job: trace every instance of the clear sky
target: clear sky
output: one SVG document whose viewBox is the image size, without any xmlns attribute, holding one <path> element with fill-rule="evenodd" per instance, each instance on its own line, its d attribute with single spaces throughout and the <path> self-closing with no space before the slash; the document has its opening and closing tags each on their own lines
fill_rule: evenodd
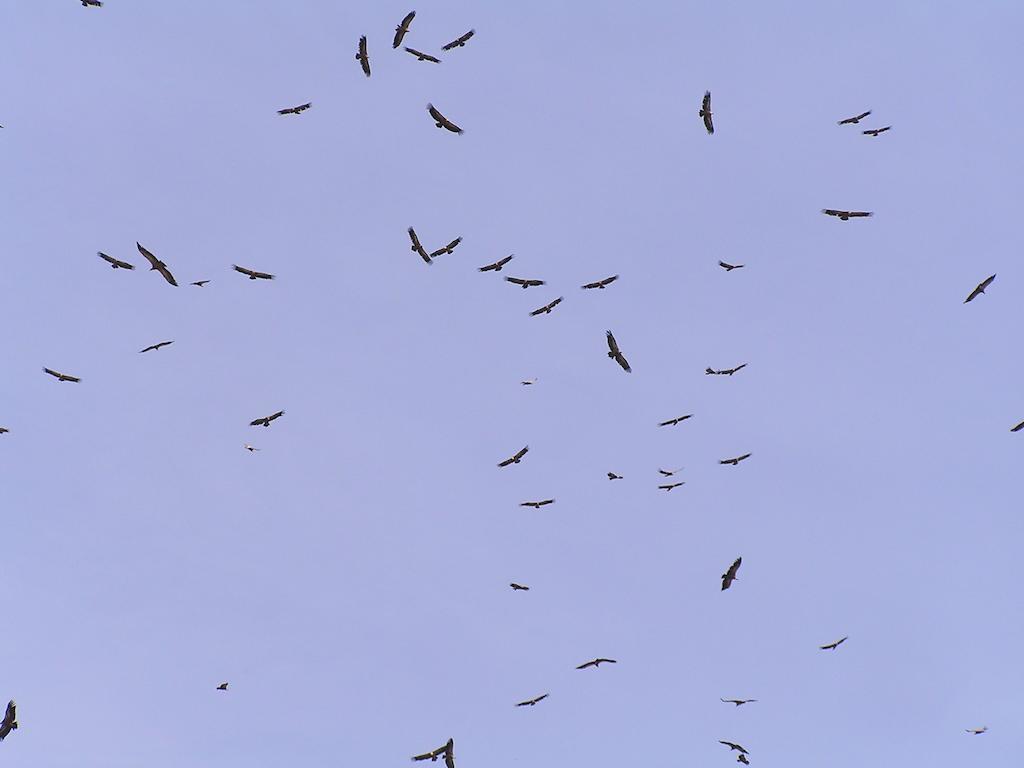
<svg viewBox="0 0 1024 768">
<path fill-rule="evenodd" d="M 74 0 L 0 0 L 0 252 L 3 256 L 0 476 L 0 699 L 17 698 L 22 727 L 0 746 L 8 768 L 396 766 L 454 736 L 459 766 L 731 766 L 722 738 L 745 745 L 753 765 L 794 767 L 1007 765 L 1024 753 L 1019 488 L 1024 435 L 1008 429 L 1024 418 L 1020 252 L 1022 5 L 1014 2 L 486 2 L 115 0 L 89 10 Z M 435 66 L 390 48 L 394 25 L 415 6 L 407 45 L 431 53 L 472 27 L 477 36 Z M 427 267 L 408 247 L 410 224 L 430 250 L 462 235 L 460 248 Z M 146 270 L 136 240 L 167 262 L 181 288 Z M 605 329 L 612 329 L 634 370 L 628 375 L 606 357 Z M 717 133 L 708 137 L 697 113 L 704 90 L 711 89 Z M 843 222 L 820 214 L 822 207 L 874 210 L 874 218 Z M 428 101 L 466 130 L 460 137 L 432 127 Z M 364 78 L 353 55 L 360 35 L 368 35 L 372 77 Z M 686 485 L 665 494 L 657 468 L 677 469 Z M 255 283 L 230 270 L 232 262 L 278 275 Z M 739 580 L 723 594 L 718 576 L 740 555 Z M 501 280 L 506 274 L 548 281 L 526 292 Z M 135 263 L 136 272 L 110 270 L 96 251 Z M 499 275 L 475 269 L 512 252 L 516 258 Z M 964 305 L 969 290 L 995 272 L 988 294 Z M 527 443 L 531 451 L 517 467 L 494 466 Z M 82 377 L 76 385 L 44 376 L 43 365 Z M 578 287 L 614 273 L 622 277 L 603 292 Z M 598 655 L 620 663 L 578 672 L 573 667 Z M 248 422 L 283 408 L 287 413 L 265 430 Z M 864 126 L 836 126 L 836 120 L 870 109 Z M 527 314 L 560 295 L 566 298 L 549 316 Z M 548 691 L 551 697 L 532 709 L 512 704 Z M 556 504 L 534 511 L 518 503 L 551 496 Z M 717 462 L 747 451 L 754 455 L 735 468 Z M 749 363 L 732 378 L 703 372 Z M 673 428 L 657 422 L 689 412 L 695 417 Z M 310 100 L 299 118 L 275 112 Z M 719 697 L 759 699 L 737 710 Z M 834 654 L 817 647 L 849 634 Z M 861 128 L 893 125 L 876 139 Z M 718 259 L 747 266 L 726 274 Z"/>
</svg>

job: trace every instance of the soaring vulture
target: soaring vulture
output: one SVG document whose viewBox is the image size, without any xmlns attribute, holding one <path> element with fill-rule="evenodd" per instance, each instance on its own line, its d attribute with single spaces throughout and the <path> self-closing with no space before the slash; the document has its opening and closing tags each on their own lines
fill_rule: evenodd
<svg viewBox="0 0 1024 768">
<path fill-rule="evenodd" d="M 528 445 L 527 445 L 511 457 L 501 462 L 496 466 L 501 467 L 505 467 L 511 464 L 518 464 L 528 451 L 529 449 Z"/>
<path fill-rule="evenodd" d="M 616 274 L 602 280 L 589 283 L 580 287 L 583 289 L 604 289 L 605 287 L 618 279 L 619 275 Z"/>
<path fill-rule="evenodd" d="M 515 705 L 516 707 L 531 706 L 535 705 L 549 696 L 550 695 L 546 693 L 533 699 L 528 700 L 520 702 Z"/>
<path fill-rule="evenodd" d="M 1023 429 L 1024 429 L 1024 421 L 1018 423 L 1015 427 L 1011 428 L 1010 432 L 1017 432 Z"/>
<path fill-rule="evenodd" d="M 475 30 L 472 29 L 455 40 L 443 46 L 442 50 L 448 51 L 458 47 L 463 47 L 468 40 L 475 34 Z"/>
<path fill-rule="evenodd" d="M 134 266 L 131 264 L 111 257 L 102 252 L 97 252 L 98 256 L 105 261 L 110 264 L 113 269 L 123 269 L 134 270 Z"/>
<path fill-rule="evenodd" d="M 393 41 L 393 49 L 397 49 L 401 44 L 405 36 L 409 30 L 409 26 L 416 15 L 416 11 L 411 11 L 403 18 L 400 24 L 396 27 L 395 34 Z"/>
<path fill-rule="evenodd" d="M 732 458 L 731 458 L 718 461 L 720 465 L 730 465 L 737 466 L 739 462 L 740 462 L 750 457 L 753 453 L 748 453 Z"/>
<path fill-rule="evenodd" d="M 190 283 L 190 285 L 200 287 L 202 287 L 206 284 L 210 282 L 210 280 L 201 280 Z"/>
<path fill-rule="evenodd" d="M 446 764 L 448 760 L 447 753 L 451 751 L 453 755 L 453 740 L 450 738 L 446 744 L 430 752 L 412 757 L 412 761 L 420 761 L 427 760 L 436 761 L 441 756 L 445 754 Z"/>
<path fill-rule="evenodd" d="M 367 52 L 367 40 L 366 36 L 361 36 L 359 40 L 358 51 L 355 57 L 360 63 L 362 70 L 367 77 L 370 77 L 371 73 L 368 55 Z"/>
<path fill-rule="evenodd" d="M 262 279 L 267 280 L 271 280 L 275 279 L 275 275 L 267 273 L 256 271 L 233 264 L 232 266 L 234 270 L 249 277 L 250 280 Z"/>
<path fill-rule="evenodd" d="M 617 663 L 617 660 L 606 658 L 596 658 L 576 667 L 577 670 L 581 670 L 590 667 L 599 667 L 601 663 Z"/>
<path fill-rule="evenodd" d="M 265 427 L 269 427 L 270 423 L 275 420 L 284 415 L 285 412 L 283 410 L 266 417 L 259 418 L 250 422 L 250 426 L 257 426 L 261 425 Z"/>
<path fill-rule="evenodd" d="M 692 418 L 693 414 L 689 414 L 678 417 L 659 423 L 659 427 L 669 426 L 673 426 L 678 424 L 683 421 Z"/>
<path fill-rule="evenodd" d="M 251 445 L 247 443 L 245 445 L 244 443 L 244 448 L 250 452 L 254 452 L 262 450 Z"/>
<path fill-rule="evenodd" d="M 228 682 L 222 682 L 217 686 L 216 690 L 223 691 L 227 691 L 228 689 Z"/>
<path fill-rule="evenodd" d="M 432 259 L 443 254 L 452 254 L 454 250 L 461 242 L 463 238 L 461 235 L 450 242 L 445 246 L 431 253 L 430 256 Z"/>
<path fill-rule="evenodd" d="M 419 254 L 423 260 L 428 264 L 432 263 L 430 255 L 425 250 L 420 242 L 416 233 L 413 227 L 408 227 L 408 234 L 412 243 L 411 250 Z"/>
<path fill-rule="evenodd" d="M 984 280 L 976 286 L 965 300 L 964 303 L 968 303 L 974 299 L 979 295 L 985 293 L 985 289 L 993 282 L 996 276 L 995 273 Z"/>
<path fill-rule="evenodd" d="M 670 491 L 675 488 L 684 485 L 686 481 L 681 481 L 671 484 L 659 485 L 658 488 L 663 490 Z"/>
<path fill-rule="evenodd" d="M 658 471 L 662 476 L 666 477 L 670 477 L 674 475 L 683 468 L 681 468 L 674 470 L 666 470 L 659 468 Z"/>
<path fill-rule="evenodd" d="M 62 382 L 66 381 L 76 383 L 80 382 L 80 378 L 73 376 L 61 373 L 57 371 L 43 367 L 44 372 L 56 378 Z"/>
<path fill-rule="evenodd" d="M 298 115 L 312 106 L 311 102 L 293 107 L 283 109 L 276 111 L 280 115 L 286 115 L 291 114 Z"/>
<path fill-rule="evenodd" d="M 735 269 L 742 268 L 746 265 L 743 264 L 737 265 L 730 264 L 723 261 L 719 261 L 718 263 L 720 267 L 721 267 L 727 271 L 731 271 Z"/>
<path fill-rule="evenodd" d="M 524 380 L 523 380 L 519 383 L 524 386 L 530 386 L 536 384 L 537 380 L 535 377 L 534 379 Z"/>
<path fill-rule="evenodd" d="M 428 112 L 435 121 L 436 127 L 446 129 L 457 134 L 461 134 L 465 131 L 452 122 L 436 109 L 433 105 L 428 103 Z"/>
<path fill-rule="evenodd" d="M 733 581 L 738 580 L 736 575 L 743 559 L 739 556 L 722 576 L 722 591 L 727 590 L 731 585 Z"/>
<path fill-rule="evenodd" d="M 174 343 L 173 340 L 161 342 L 153 345 L 148 346 L 138 353 L 144 353 L 153 350 L 157 350 L 163 347 Z"/>
<path fill-rule="evenodd" d="M 83 7 L 102 7 L 103 3 L 102 0 L 80 0 Z"/>
<path fill-rule="evenodd" d="M 842 120 L 838 121 L 837 125 L 852 124 L 857 124 L 863 119 L 871 114 L 871 109 L 856 116 L 847 118 Z"/>
<path fill-rule="evenodd" d="M 528 279 L 506 276 L 505 280 L 509 282 L 520 286 L 524 289 L 537 286 L 544 285 L 546 281 L 534 279 Z"/>
<path fill-rule="evenodd" d="M 623 479 L 623 476 L 617 474 L 613 472 L 607 472 L 607 476 L 609 480 L 616 480 Z"/>
<path fill-rule="evenodd" d="M 984 733 L 989 729 L 986 725 L 980 728 L 965 729 L 967 733 L 974 735 L 979 735 Z"/>
<path fill-rule="evenodd" d="M 862 131 L 862 134 L 871 136 L 876 137 L 880 134 L 890 130 L 892 126 L 886 126 L 881 128 L 875 129 L 871 129 Z"/>
<path fill-rule="evenodd" d="M 495 262 L 479 268 L 477 269 L 482 272 L 491 271 L 501 271 L 504 266 L 514 258 L 514 254 L 511 254 Z"/>
<path fill-rule="evenodd" d="M 530 316 L 536 316 L 542 314 L 550 314 L 553 308 L 562 302 L 564 297 L 559 297 L 546 305 L 530 312 Z"/>
<path fill-rule="evenodd" d="M 742 747 L 741 745 L 726 741 L 720 740 L 719 739 L 719 743 L 728 746 L 732 750 L 737 751 L 742 754 L 749 754 L 747 750 Z"/>
<path fill-rule="evenodd" d="M 606 338 L 609 349 L 607 355 L 621 366 L 627 373 L 632 371 L 628 362 L 622 354 L 612 332 L 609 329 L 606 333 Z"/>
<path fill-rule="evenodd" d="M 525 507 L 530 507 L 535 509 L 539 509 L 540 507 L 552 504 L 556 501 L 552 498 L 539 501 L 529 501 L 521 503 L 520 502 L 520 506 Z"/>
<path fill-rule="evenodd" d="M 840 639 L 832 643 L 818 647 L 823 650 L 835 650 L 840 645 L 848 639 L 848 636 L 845 636 Z"/>
<path fill-rule="evenodd" d="M 18 729 L 16 709 L 16 702 L 12 699 L 8 703 L 3 720 L 0 723 L 0 741 L 6 738 L 11 731 Z"/>
<path fill-rule="evenodd" d="M 731 703 L 738 707 L 744 704 L 756 702 L 758 700 L 752 699 L 743 700 L 735 699 L 719 699 L 724 703 Z"/>
<path fill-rule="evenodd" d="M 177 283 L 165 263 L 156 258 L 153 254 L 137 242 L 137 248 L 142 255 L 151 263 L 151 270 L 157 270 L 169 284 L 177 287 Z"/>
<path fill-rule="evenodd" d="M 703 98 L 701 110 L 699 112 L 699 116 L 703 118 L 704 125 L 709 135 L 714 133 L 714 128 L 712 119 L 711 100 L 711 91 L 706 91 Z"/>
<path fill-rule="evenodd" d="M 851 218 L 866 217 L 873 216 L 873 212 L 859 211 L 849 211 L 833 209 L 822 209 L 822 212 L 827 215 L 837 217 L 841 220 L 846 221 Z"/>
<path fill-rule="evenodd" d="M 510 583 L 509 587 L 511 587 L 513 591 L 529 591 L 530 588 L 527 586 L 521 585 L 517 583 Z"/>
<path fill-rule="evenodd" d="M 409 47 L 405 47 L 404 50 L 408 53 L 417 57 L 418 61 L 426 61 L 436 63 L 440 63 L 440 59 L 433 56 Z"/>
</svg>

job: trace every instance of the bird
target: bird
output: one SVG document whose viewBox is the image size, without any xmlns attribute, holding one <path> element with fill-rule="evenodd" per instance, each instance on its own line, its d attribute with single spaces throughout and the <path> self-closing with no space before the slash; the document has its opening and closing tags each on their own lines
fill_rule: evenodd
<svg viewBox="0 0 1024 768">
<path fill-rule="evenodd" d="M 851 218 L 868 217 L 873 216 L 873 212 L 857 211 L 848 211 L 833 209 L 822 209 L 822 212 L 827 215 L 837 217 L 841 220 L 846 221 Z"/>
<path fill-rule="evenodd" d="M 409 47 L 405 47 L 404 50 L 408 53 L 417 57 L 418 61 L 426 61 L 434 63 L 440 63 L 440 59 L 433 56 Z"/>
<path fill-rule="evenodd" d="M 464 47 L 465 43 L 475 34 L 475 30 L 471 29 L 466 33 L 455 40 L 443 46 L 442 50 L 448 51 L 458 47 Z"/>
<path fill-rule="evenodd" d="M 511 464 L 518 464 L 528 451 L 529 449 L 528 444 L 511 457 L 501 462 L 496 466 L 501 467 L 505 467 Z"/>
<path fill-rule="evenodd" d="M 504 279 L 509 282 L 520 286 L 524 289 L 537 286 L 544 285 L 546 281 L 535 279 L 526 279 L 508 276 Z"/>
<path fill-rule="evenodd" d="M 1010 432 L 1017 432 L 1024 428 L 1024 421 L 1022 421 L 1015 426 L 1011 428 Z"/>
<path fill-rule="evenodd" d="M 275 275 L 267 273 L 256 271 L 233 264 L 232 266 L 234 270 L 249 277 L 250 280 L 262 279 L 267 280 L 271 280 L 275 279 Z"/>
<path fill-rule="evenodd" d="M 244 448 L 250 452 L 254 452 L 262 450 L 251 445 L 247 443 L 245 445 L 244 443 Z"/>
<path fill-rule="evenodd" d="M 530 312 L 530 316 L 536 316 L 542 314 L 550 314 L 553 308 L 562 302 L 564 297 L 559 297 L 546 305 Z"/>
<path fill-rule="evenodd" d="M 97 252 L 97 255 L 102 259 L 109 263 L 113 269 L 122 269 L 133 270 L 136 268 L 131 264 L 111 257 L 102 252 Z"/>
<path fill-rule="evenodd" d="M 436 109 L 433 105 L 428 103 L 428 112 L 435 121 L 436 127 L 446 129 L 454 133 L 459 134 L 464 133 L 463 129 L 452 122 Z"/>
<path fill-rule="evenodd" d="M 506 264 L 514 258 L 514 254 L 511 254 L 497 261 L 482 267 L 478 268 L 478 271 L 484 272 L 491 271 L 501 271 Z"/>
<path fill-rule="evenodd" d="M 206 284 L 210 282 L 210 280 L 201 280 L 190 283 L 191 286 L 203 287 Z"/>
<path fill-rule="evenodd" d="M 453 747 L 453 742 L 450 738 L 449 741 L 444 745 L 430 752 L 412 757 L 412 761 L 420 761 L 429 759 L 430 760 L 435 761 L 448 750 L 450 745 Z"/>
<path fill-rule="evenodd" d="M 157 350 L 163 347 L 174 343 L 172 339 L 171 341 L 165 341 L 152 345 L 148 346 L 140 351 L 139 353 L 142 353 L 153 350 Z"/>
<path fill-rule="evenodd" d="M 738 707 L 744 704 L 756 702 L 758 700 L 752 699 L 745 700 L 733 699 L 719 699 L 724 703 L 731 703 Z"/>
<path fill-rule="evenodd" d="M 836 650 L 839 645 L 840 645 L 848 639 L 848 636 L 845 636 L 840 639 L 832 643 L 825 645 L 819 647 L 820 650 Z"/>
<path fill-rule="evenodd" d="M 520 503 L 520 506 L 525 507 L 531 507 L 535 509 L 539 509 L 540 507 L 552 504 L 556 501 L 552 498 L 539 501 L 529 501 Z"/>
<path fill-rule="evenodd" d="M 407 231 L 412 243 L 411 250 L 419 254 L 425 263 L 430 264 L 432 263 L 431 257 L 425 250 L 420 242 L 416 233 L 413 227 L 409 227 Z"/>
<path fill-rule="evenodd" d="M 445 246 L 431 253 L 430 256 L 432 259 L 443 254 L 452 254 L 454 250 L 461 242 L 463 238 L 460 236 L 450 242 Z"/>
<path fill-rule="evenodd" d="M 871 114 L 871 109 L 856 116 L 847 118 L 842 120 L 838 121 L 837 125 L 852 124 L 857 124 L 863 119 Z"/>
<path fill-rule="evenodd" d="M 65 381 L 70 382 L 77 383 L 81 381 L 81 379 L 77 377 L 61 373 L 57 371 L 44 367 L 43 370 L 48 374 L 56 378 L 63 383 Z"/>
<path fill-rule="evenodd" d="M 12 698 L 7 705 L 3 719 L 0 723 L 0 741 L 4 740 L 12 730 L 18 729 L 18 725 L 16 709 L 16 702 Z"/>
<path fill-rule="evenodd" d="M 581 286 L 582 289 L 604 289 L 605 287 L 618 279 L 620 275 L 616 274 L 602 280 L 589 283 Z"/>
<path fill-rule="evenodd" d="M 312 106 L 312 101 L 304 104 L 293 107 L 281 109 L 277 111 L 277 114 L 282 115 L 286 115 L 291 114 L 298 115 Z"/>
<path fill-rule="evenodd" d="M 527 700 L 520 702 L 515 705 L 516 707 L 531 706 L 535 705 L 549 696 L 550 695 L 546 693 L 533 699 Z"/>
<path fill-rule="evenodd" d="M 985 733 L 988 729 L 987 725 L 981 728 L 977 728 L 965 729 L 967 733 L 974 735 L 979 735 Z"/>
<path fill-rule="evenodd" d="M 659 468 L 658 472 L 665 477 L 670 477 L 674 475 L 683 468 L 681 468 L 674 470 L 666 470 Z"/>
<path fill-rule="evenodd" d="M 531 386 L 535 384 L 538 381 L 536 378 L 533 379 L 519 381 L 522 386 Z"/>
<path fill-rule="evenodd" d="M 684 485 L 686 481 L 681 481 L 675 483 L 663 485 L 659 485 L 658 488 L 663 490 L 670 491 L 675 488 Z"/>
<path fill-rule="evenodd" d="M 722 591 L 726 590 L 731 586 L 732 582 L 738 579 L 736 574 L 742 562 L 742 557 L 738 557 L 721 577 L 722 581 Z"/>
<path fill-rule="evenodd" d="M 521 585 L 517 583 L 510 583 L 509 587 L 511 587 L 513 591 L 528 591 L 531 589 L 527 586 Z"/>
<path fill-rule="evenodd" d="M 577 670 L 581 670 L 590 667 L 599 667 L 601 663 L 617 663 L 617 660 L 606 658 L 595 658 L 576 667 Z"/>
<path fill-rule="evenodd" d="M 228 682 L 222 682 L 217 686 L 216 690 L 223 691 L 227 691 L 228 689 Z"/>
<path fill-rule="evenodd" d="M 880 134 L 890 130 L 892 126 L 886 126 L 881 128 L 875 129 L 870 129 L 862 131 L 862 134 L 871 136 L 876 137 Z"/>
<path fill-rule="evenodd" d="M 659 423 L 659 427 L 669 426 L 673 426 L 678 424 L 683 421 L 692 418 L 693 414 L 689 414 L 678 417 Z"/>
<path fill-rule="evenodd" d="M 269 427 L 270 423 L 283 415 L 286 412 L 282 410 L 269 416 L 256 419 L 250 422 L 250 426 L 256 426 L 261 425 L 265 427 Z"/>
<path fill-rule="evenodd" d="M 177 283 L 165 263 L 156 258 L 153 254 L 137 242 L 137 248 L 142 255 L 151 263 L 151 270 L 157 270 L 170 285 L 177 287 Z"/>
<path fill-rule="evenodd" d="M 623 479 L 623 476 L 617 474 L 613 472 L 607 472 L 607 476 L 610 481 Z"/>
<path fill-rule="evenodd" d="M 979 295 L 985 293 L 985 289 L 993 282 L 996 276 L 995 273 L 984 280 L 976 286 L 965 300 L 964 303 L 968 303 L 974 299 Z"/>
<path fill-rule="evenodd" d="M 409 30 L 409 27 L 416 15 L 416 11 L 411 11 L 403 18 L 400 24 L 396 27 L 395 34 L 393 41 L 393 49 L 397 49 L 401 44 L 405 36 Z"/>
<path fill-rule="evenodd" d="M 367 50 L 367 40 L 365 35 L 360 37 L 358 45 L 358 50 L 355 57 L 358 62 L 359 60 L 362 70 L 366 77 L 370 77 L 371 72 Z"/>
<path fill-rule="evenodd" d="M 626 373 L 631 372 L 631 368 L 620 350 L 612 332 L 609 329 L 606 333 L 606 338 L 609 349 L 607 355 L 621 366 Z"/>
<path fill-rule="evenodd" d="M 103 5 L 102 0 L 80 0 L 83 7 L 102 7 Z"/>
<path fill-rule="evenodd" d="M 742 268 L 746 265 L 743 264 L 735 265 L 727 263 L 723 261 L 718 261 L 718 265 L 724 269 L 728 272 L 737 269 Z"/>
<path fill-rule="evenodd" d="M 741 745 L 726 741 L 720 740 L 719 739 L 719 743 L 728 746 L 732 750 L 737 751 L 742 754 L 749 754 L 747 750 L 742 747 Z"/>
<path fill-rule="evenodd" d="M 745 765 L 749 765 L 749 760 L 745 754 L 740 753 L 737 757 L 737 761 Z"/>
<path fill-rule="evenodd" d="M 701 110 L 699 112 L 699 116 L 703 118 L 704 125 L 708 134 L 710 135 L 714 133 L 714 128 L 712 119 L 711 100 L 711 91 L 706 91 L 703 98 Z"/>
<path fill-rule="evenodd" d="M 738 466 L 738 463 L 750 457 L 753 453 L 747 453 L 740 456 L 732 458 L 720 460 L 718 464 L 725 465 L 730 464 L 734 466 Z"/>
</svg>

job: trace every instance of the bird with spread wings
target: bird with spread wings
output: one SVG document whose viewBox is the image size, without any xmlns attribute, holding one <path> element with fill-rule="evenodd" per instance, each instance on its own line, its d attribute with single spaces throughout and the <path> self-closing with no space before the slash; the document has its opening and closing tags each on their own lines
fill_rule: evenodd
<svg viewBox="0 0 1024 768">
<path fill-rule="evenodd" d="M 622 367 L 623 370 L 628 373 L 632 371 L 628 362 L 621 352 L 614 336 L 609 329 L 606 333 L 606 339 L 609 349 L 607 355 Z"/>
</svg>

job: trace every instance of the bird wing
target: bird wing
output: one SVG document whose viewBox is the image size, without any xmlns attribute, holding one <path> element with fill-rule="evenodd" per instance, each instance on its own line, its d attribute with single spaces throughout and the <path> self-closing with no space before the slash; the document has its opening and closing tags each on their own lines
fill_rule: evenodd
<svg viewBox="0 0 1024 768">
<path fill-rule="evenodd" d="M 232 266 L 234 270 L 238 272 L 246 275 L 250 277 L 254 277 L 255 273 L 251 270 L 234 264 Z"/>
<path fill-rule="evenodd" d="M 609 329 L 606 333 L 606 338 L 608 346 L 610 351 L 613 355 L 617 356 L 621 354 L 615 338 L 612 332 Z"/>
<path fill-rule="evenodd" d="M 519 285 L 524 285 L 527 281 L 523 279 L 509 276 L 506 276 L 505 280 L 512 283 Z"/>
<path fill-rule="evenodd" d="M 1023 429 L 1024 429 L 1024 421 L 1022 421 L 1022 422 L 1018 424 L 1009 431 L 1013 432 L 1017 432 Z"/>
<path fill-rule="evenodd" d="M 365 36 L 361 36 L 359 42 L 357 58 L 359 59 L 364 74 L 368 77 L 372 74 L 371 73 L 367 52 L 367 40 Z"/>
<path fill-rule="evenodd" d="M 408 30 L 409 25 L 415 16 L 415 11 L 412 11 L 404 17 L 397 29 L 393 41 L 393 48 L 397 50 Z"/>
<path fill-rule="evenodd" d="M 580 665 L 575 668 L 579 670 L 584 669 L 588 667 L 594 666 L 598 663 L 596 660 L 592 660 Z"/>
<path fill-rule="evenodd" d="M 447 51 L 457 47 L 461 47 L 475 34 L 475 30 L 471 29 L 471 30 L 453 41 L 445 45 L 442 49 Z"/>
<path fill-rule="evenodd" d="M 118 267 L 133 270 L 134 266 L 128 263 L 109 256 L 102 252 L 97 252 L 97 255 L 107 262 Z"/>
<path fill-rule="evenodd" d="M 284 410 L 277 412 L 267 418 L 268 421 L 272 421 L 284 415 Z"/>
<path fill-rule="evenodd" d="M 713 134 L 714 132 L 711 109 L 711 92 L 706 90 L 702 103 L 701 115 L 708 134 Z"/>
<path fill-rule="evenodd" d="M 444 249 L 449 252 L 455 249 L 461 242 L 463 238 L 459 236 L 449 243 Z"/>
<path fill-rule="evenodd" d="M 262 272 L 256 271 L 251 274 L 257 278 L 261 279 L 272 280 L 276 278 L 273 274 Z"/>
<path fill-rule="evenodd" d="M 597 282 L 593 282 L 591 283 L 585 284 L 580 287 L 583 289 L 594 289 L 599 287 L 599 283 Z"/>
<path fill-rule="evenodd" d="M 514 455 L 513 460 L 517 459 L 521 459 L 529 450 L 528 446 L 523 446 L 525 447 Z"/>
<path fill-rule="evenodd" d="M 600 285 L 605 286 L 610 284 L 618 279 L 619 275 L 616 274 L 604 279 L 599 282 Z"/>
<path fill-rule="evenodd" d="M 832 209 L 822 209 L 822 212 L 827 215 L 834 216 L 840 216 L 849 215 L 849 212 Z"/>
<path fill-rule="evenodd" d="M 615 361 L 622 367 L 625 372 L 631 372 L 631 368 L 628 362 L 624 356 L 620 352 L 614 356 Z"/>
</svg>

